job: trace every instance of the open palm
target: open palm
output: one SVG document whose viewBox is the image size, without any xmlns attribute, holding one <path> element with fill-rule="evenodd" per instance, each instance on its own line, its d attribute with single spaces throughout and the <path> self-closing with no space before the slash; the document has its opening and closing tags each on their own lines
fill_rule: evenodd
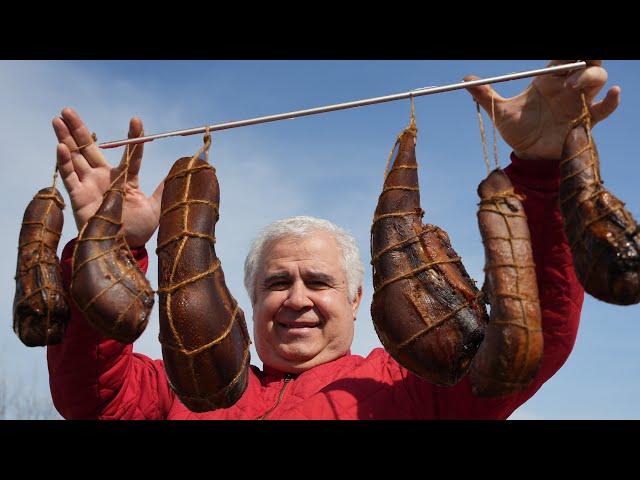
<svg viewBox="0 0 640 480">
<path fill-rule="evenodd" d="M 610 89 L 604 99 L 600 102 L 592 104 L 595 97 L 604 86 L 607 80 L 607 72 L 601 66 L 603 61 L 588 61 L 586 69 L 575 72 L 545 75 L 536 77 L 525 91 L 518 95 L 510 98 L 503 98 L 489 85 L 474 87 L 468 89 L 481 106 L 491 115 L 493 98 L 496 127 L 505 141 L 521 159 L 560 160 L 564 142 L 570 127 L 570 122 L 580 116 L 582 110 L 581 93 L 584 92 L 594 125 L 608 116 L 617 108 L 620 98 L 620 88 L 616 86 Z M 548 66 L 563 64 L 570 61 L 551 61 Z M 466 81 L 479 78 L 472 75 L 465 77 Z"/>
<path fill-rule="evenodd" d="M 62 112 L 62 116 L 53 120 L 52 124 L 59 143 L 57 149 L 57 160 L 60 174 L 70 198 L 77 227 L 79 231 L 100 206 L 104 194 L 125 165 L 126 150 L 119 166 L 113 167 L 107 162 L 99 148 L 93 141 L 90 133 L 77 113 L 72 108 L 64 108 Z M 127 243 L 132 247 L 143 246 L 153 234 L 159 223 L 161 198 L 163 187 L 163 181 L 149 197 L 140 190 L 138 175 L 143 153 L 143 145 L 139 144 L 134 148 L 130 148 L 130 159 L 123 216 L 124 232 Z M 142 122 L 134 117 L 130 123 L 128 138 L 141 136 L 143 129 Z"/>
</svg>

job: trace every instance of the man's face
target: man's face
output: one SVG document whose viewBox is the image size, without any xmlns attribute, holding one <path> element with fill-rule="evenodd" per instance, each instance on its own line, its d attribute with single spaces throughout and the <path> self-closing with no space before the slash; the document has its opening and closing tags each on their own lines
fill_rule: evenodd
<svg viewBox="0 0 640 480">
<path fill-rule="evenodd" d="M 331 234 L 321 229 L 304 238 L 284 237 L 267 245 L 256 278 L 255 298 L 253 304 L 254 336 L 258 355 L 265 364 L 282 371 L 298 373 L 340 357 L 348 351 L 353 339 L 355 317 L 361 298 L 361 291 L 352 302 L 349 298 L 345 274 L 342 264 L 340 248 Z"/>
</svg>

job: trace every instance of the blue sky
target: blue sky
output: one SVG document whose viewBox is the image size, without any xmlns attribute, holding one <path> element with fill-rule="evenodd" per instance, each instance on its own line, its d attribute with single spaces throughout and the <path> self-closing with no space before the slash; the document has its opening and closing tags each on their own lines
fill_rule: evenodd
<svg viewBox="0 0 640 480">
<path fill-rule="evenodd" d="M 546 60 L 440 61 L 36 61 L 0 61 L 0 155 L 8 169 L 0 178 L 0 213 L 4 230 L 0 245 L 5 253 L 0 260 L 0 305 L 5 327 L 0 329 L 0 373 L 9 394 L 28 391 L 50 403 L 45 349 L 24 347 L 11 330 L 17 240 L 24 208 L 38 189 L 49 185 L 55 161 L 55 138 L 49 122 L 66 106 L 74 107 L 102 142 L 125 137 L 130 116 L 141 116 L 149 134 L 396 93 L 426 86 L 459 82 L 466 73 L 485 77 L 544 67 Z M 369 313 L 372 292 L 369 247 L 369 230 L 390 148 L 409 118 L 409 101 L 401 101 L 214 133 L 210 159 L 216 167 L 221 187 L 221 218 L 217 230 L 218 248 L 229 287 L 242 306 L 251 328 L 251 308 L 242 283 L 242 266 L 251 238 L 268 222 L 291 215 L 310 215 L 328 219 L 350 230 L 358 240 L 365 265 L 365 288 L 352 352 L 363 355 L 379 345 Z M 577 343 L 566 365 L 511 418 L 578 419 L 640 419 L 640 306 L 617 307 L 586 297 Z M 417 154 L 425 221 L 445 228 L 471 276 L 482 283 L 483 251 L 476 220 L 476 186 L 486 175 L 474 105 L 466 90 L 416 98 L 418 135 Z M 636 151 L 640 128 L 639 61 L 605 61 L 610 78 L 606 88 L 617 85 L 622 87 L 622 102 L 615 114 L 594 129 L 605 185 L 624 202 L 636 218 L 640 218 L 639 164 Z M 142 188 L 150 194 L 178 157 L 192 155 L 202 144 L 200 135 L 159 140 L 146 145 L 141 175 Z M 135 345 L 135 350 L 160 359 L 157 305 L 150 326 Z M 502 96 L 513 96 L 527 87 L 529 78 L 494 86 Z M 69 207 L 59 251 L 77 233 Z M 147 276 L 156 289 L 155 235 L 147 245 L 152 259 Z M 498 145 L 502 165 L 507 166 L 510 150 L 501 140 Z M 108 161 L 118 163 L 121 151 L 107 151 Z M 253 349 L 253 362 L 261 365 Z"/>
</svg>

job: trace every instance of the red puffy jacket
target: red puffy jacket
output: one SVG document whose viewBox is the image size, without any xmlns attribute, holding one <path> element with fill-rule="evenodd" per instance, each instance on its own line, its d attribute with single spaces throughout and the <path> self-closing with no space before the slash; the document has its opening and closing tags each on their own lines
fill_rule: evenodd
<svg viewBox="0 0 640 480">
<path fill-rule="evenodd" d="M 67 419 L 317 419 L 504 419 L 528 399 L 564 364 L 575 342 L 584 294 L 574 272 L 571 255 L 563 229 L 558 203 L 559 173 L 558 162 L 539 162 L 523 161 L 512 155 L 512 164 L 505 169 L 518 192 L 526 196 L 524 203 L 530 228 L 541 304 L 544 335 L 544 358 L 536 377 L 525 392 L 494 399 L 477 398 L 472 394 L 467 376 L 454 387 L 437 387 L 403 368 L 381 348 L 374 349 L 366 358 L 350 354 L 297 375 L 285 374 L 266 365 L 263 371 L 251 366 L 248 387 L 241 399 L 231 408 L 204 413 L 193 413 L 182 404 L 168 385 L 162 362 L 134 352 L 132 346 L 103 338 L 92 329 L 74 306 L 65 339 L 62 343 L 47 349 L 51 393 L 56 408 Z M 72 245 L 71 241 L 63 250 L 62 261 L 65 289 L 69 287 Z M 133 252 L 144 272 L 149 264 L 146 250 L 142 248 Z"/>
</svg>

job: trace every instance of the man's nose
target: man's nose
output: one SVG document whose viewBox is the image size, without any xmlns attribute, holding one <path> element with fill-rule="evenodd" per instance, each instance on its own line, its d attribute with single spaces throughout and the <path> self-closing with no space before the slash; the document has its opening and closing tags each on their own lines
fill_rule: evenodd
<svg viewBox="0 0 640 480">
<path fill-rule="evenodd" d="M 303 281 L 295 281 L 291 286 L 288 291 L 288 295 L 284 303 L 284 306 L 297 310 L 307 308 L 313 306 L 313 302 L 311 300 L 308 295 L 307 289 Z"/>
</svg>

